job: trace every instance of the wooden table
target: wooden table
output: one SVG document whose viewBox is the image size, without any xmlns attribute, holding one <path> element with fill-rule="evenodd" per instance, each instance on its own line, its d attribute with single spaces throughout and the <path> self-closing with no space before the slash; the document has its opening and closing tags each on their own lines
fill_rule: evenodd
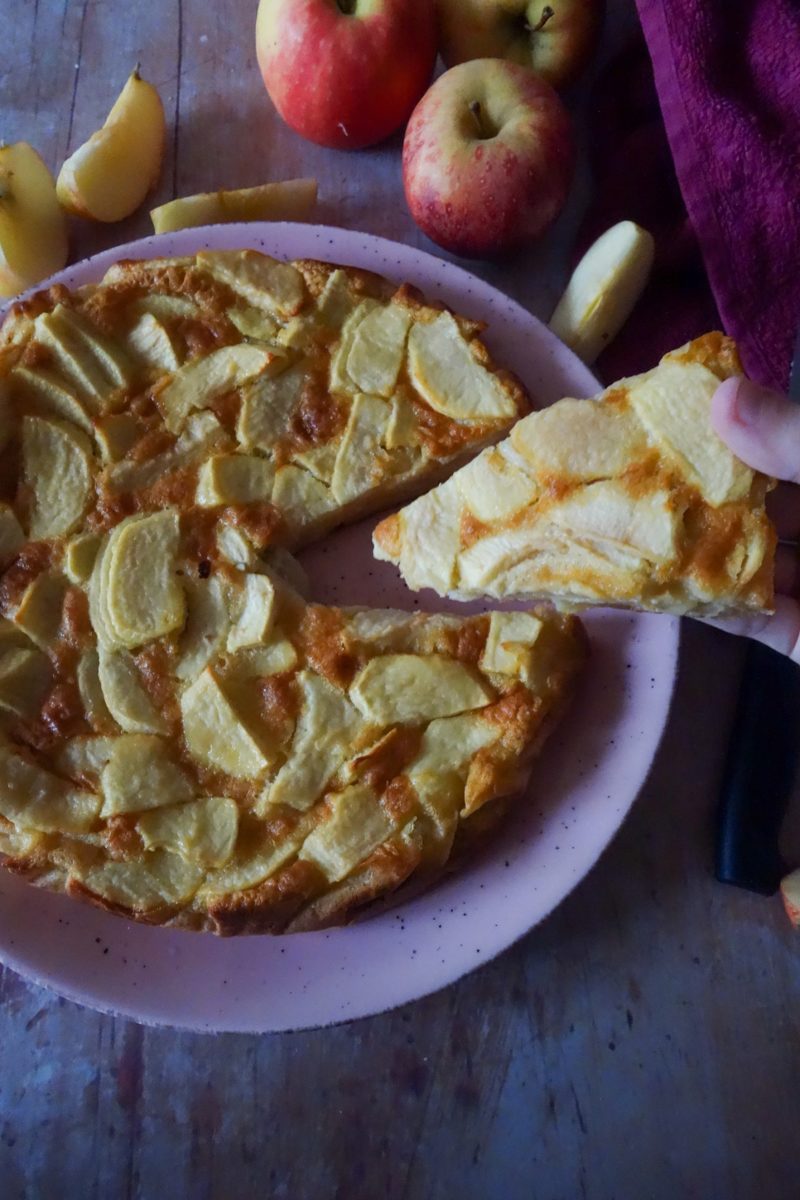
<svg viewBox="0 0 800 1200">
<path fill-rule="evenodd" d="M 269 1037 L 203 1037 L 145 1028 L 81 1010 L 0 970 L 0 1196 L 5 1200 L 268 1197 L 289 1200 L 450 1200 L 674 1200 L 794 1200 L 800 1193 L 800 946 L 777 903 L 721 887 L 711 879 L 711 822 L 742 649 L 719 633 L 688 627 L 672 716 L 648 784 L 623 830 L 597 867 L 552 917 L 501 958 L 437 996 L 384 1016 L 328 1031 Z M 53 168 L 100 123 L 134 62 L 159 86 L 174 130 L 156 202 L 181 193 L 313 173 L 321 180 L 320 220 L 423 244 L 402 203 L 397 138 L 386 148 L 353 156 L 320 150 L 297 139 L 276 119 L 258 79 L 252 37 L 256 0 L 226 3 L 197 0 L 3 0 L 4 53 L 0 70 L 0 135 L 33 142 Z M 565 256 L 585 195 L 583 186 L 552 240 L 514 266 L 477 270 L 544 316 L 563 281 Z M 75 258 L 151 231 L 144 211 L 116 228 L 74 223 Z M 609 36 L 612 41 L 632 14 L 617 10 Z"/>
</svg>

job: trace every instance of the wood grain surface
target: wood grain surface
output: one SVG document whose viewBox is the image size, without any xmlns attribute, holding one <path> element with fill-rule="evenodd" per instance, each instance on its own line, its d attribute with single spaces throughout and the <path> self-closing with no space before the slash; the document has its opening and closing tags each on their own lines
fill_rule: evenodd
<svg viewBox="0 0 800 1200">
<path fill-rule="evenodd" d="M 499 959 L 438 995 L 390 1014 L 331 1030 L 271 1037 L 199 1036 L 143 1028 L 78 1008 L 0 969 L 0 1198 L 10 1200 L 145 1198 L 317 1200 L 695 1200 L 793 1200 L 800 1195 L 800 946 L 778 903 L 720 887 L 711 878 L 711 824 L 742 650 L 720 633 L 688 626 L 672 716 L 648 784 L 619 836 L 593 872 L 551 918 Z M 260 86 L 253 47 L 254 0 L 0 0 L 4 35 L 0 74 L 0 137 L 31 140 L 53 168 L 101 122 L 134 62 L 161 90 L 173 134 L 156 203 L 177 194 L 311 173 L 320 179 L 320 220 L 424 245 L 403 207 L 397 139 L 384 148 L 352 156 L 309 147 L 280 124 Z M 587 192 L 583 176 L 569 210 L 545 245 L 514 263 L 477 270 L 544 316 L 563 282 L 567 252 Z M 71 225 L 75 259 L 151 231 L 145 210 L 120 226 Z M 633 19 L 626 2 L 611 6 L 611 42 Z"/>
</svg>

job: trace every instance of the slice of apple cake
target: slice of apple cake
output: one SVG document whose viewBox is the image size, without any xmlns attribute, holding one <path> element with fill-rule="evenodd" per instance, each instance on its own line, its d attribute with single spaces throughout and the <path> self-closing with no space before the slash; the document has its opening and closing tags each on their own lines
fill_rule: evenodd
<svg viewBox="0 0 800 1200">
<path fill-rule="evenodd" d="M 729 615 L 772 607 L 776 534 L 765 512 L 765 495 L 774 483 L 738 460 L 716 435 L 710 423 L 711 398 L 719 382 L 741 370 L 734 343 L 713 332 L 666 356 L 653 371 L 612 384 L 597 400 L 563 400 L 518 422 L 505 442 L 484 452 L 435 489 L 380 523 L 374 534 L 375 556 L 398 564 L 406 584 L 459 598 L 550 599 L 562 605 L 608 604 L 680 614 Z"/>
</svg>

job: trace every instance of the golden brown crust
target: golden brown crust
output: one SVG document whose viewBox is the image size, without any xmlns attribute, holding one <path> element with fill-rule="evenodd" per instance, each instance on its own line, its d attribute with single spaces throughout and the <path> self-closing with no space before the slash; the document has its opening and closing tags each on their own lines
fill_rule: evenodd
<svg viewBox="0 0 800 1200">
<path fill-rule="evenodd" d="M 348 285 L 356 295 L 388 301 L 393 292 L 393 285 L 380 275 L 363 269 L 348 267 L 346 271 Z M 295 265 L 303 276 L 310 295 L 315 299 L 321 295 L 327 282 L 336 270 L 341 269 L 334 264 L 312 259 L 295 260 Z"/>
</svg>

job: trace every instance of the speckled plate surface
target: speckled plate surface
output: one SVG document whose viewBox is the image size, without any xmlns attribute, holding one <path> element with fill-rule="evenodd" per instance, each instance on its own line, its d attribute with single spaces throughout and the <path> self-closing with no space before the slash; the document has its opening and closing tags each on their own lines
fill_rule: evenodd
<svg viewBox="0 0 800 1200">
<path fill-rule="evenodd" d="M 105 912 L 46 893 L 0 871 L 0 961 L 28 978 L 78 1002 L 146 1022 L 204 1031 L 266 1032 L 320 1026 L 379 1012 L 439 989 L 502 951 L 550 912 L 590 869 L 621 823 L 645 779 L 666 720 L 673 685 L 678 643 L 678 622 L 670 618 L 599 611 L 585 617 L 593 648 L 591 663 L 576 703 L 544 751 L 526 795 L 480 857 L 435 889 L 397 909 L 347 928 L 312 934 L 220 940 L 215 937 L 130 924 Z M 498 360 L 515 371 L 542 403 L 598 390 L 592 374 L 539 321 L 493 288 L 454 265 L 414 249 L 350 231 L 308 225 L 252 224 L 189 230 L 120 247 L 63 271 L 56 280 L 72 286 L 96 279 L 118 258 L 190 253 L 198 249 L 252 247 L 286 258 L 315 257 L 375 270 L 398 282 L 408 281 L 466 314 L 488 322 L 486 340 Z M 465 611 L 481 608 L 443 603 L 430 593 L 410 594 L 392 566 L 371 559 L 371 520 L 339 532 L 302 556 L 317 600 L 338 603 Z"/>
</svg>

